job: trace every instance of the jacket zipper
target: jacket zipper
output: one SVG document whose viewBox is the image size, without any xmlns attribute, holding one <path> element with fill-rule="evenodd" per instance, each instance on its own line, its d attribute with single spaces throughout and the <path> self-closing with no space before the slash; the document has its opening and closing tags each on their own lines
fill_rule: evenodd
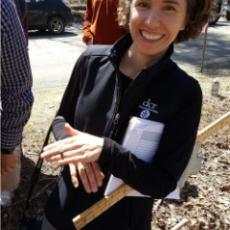
<svg viewBox="0 0 230 230">
<path fill-rule="evenodd" d="M 114 117 L 115 117 L 112 122 L 111 126 L 110 130 L 111 129 L 110 133 L 109 134 L 110 139 L 111 138 L 115 138 L 117 134 L 117 130 L 118 132 L 117 128 L 119 123 L 120 114 L 118 113 L 116 113 Z"/>
<path fill-rule="evenodd" d="M 113 127 L 111 133 L 112 131 L 111 137 L 115 138 L 117 134 L 118 129 L 117 128 L 119 123 L 120 115 L 119 113 L 116 113 L 113 123 Z"/>
<path fill-rule="evenodd" d="M 120 99 L 121 95 L 120 90 L 120 86 L 119 77 L 117 78 L 118 80 L 117 95 L 117 99 L 116 104 L 112 118 L 112 121 L 110 127 L 109 125 L 109 129 L 112 131 L 109 132 L 109 136 L 110 138 L 114 137 L 114 133 L 115 134 L 117 134 L 117 130 L 116 129 L 117 127 L 119 123 L 120 115 L 118 112 L 118 110 L 120 103 Z M 116 131 L 116 133 L 115 133 L 115 129 Z"/>
</svg>

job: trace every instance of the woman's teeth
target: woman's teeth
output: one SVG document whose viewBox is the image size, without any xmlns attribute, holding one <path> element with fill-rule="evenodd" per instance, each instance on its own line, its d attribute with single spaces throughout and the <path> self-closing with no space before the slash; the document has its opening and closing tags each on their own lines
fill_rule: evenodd
<svg viewBox="0 0 230 230">
<path fill-rule="evenodd" d="M 153 41 L 158 40 L 160 39 L 164 36 L 162 35 L 151 34 L 145 31 L 141 31 L 142 36 L 146 39 L 151 40 L 155 40 Z"/>
</svg>

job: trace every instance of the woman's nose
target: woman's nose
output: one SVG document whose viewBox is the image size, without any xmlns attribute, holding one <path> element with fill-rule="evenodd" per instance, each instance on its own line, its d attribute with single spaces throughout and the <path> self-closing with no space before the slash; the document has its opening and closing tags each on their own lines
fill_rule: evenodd
<svg viewBox="0 0 230 230">
<path fill-rule="evenodd" d="M 147 12 L 145 19 L 145 23 L 150 26 L 154 26 L 155 27 L 160 26 L 160 17 L 159 13 L 155 10 L 149 10 L 151 11 Z"/>
</svg>

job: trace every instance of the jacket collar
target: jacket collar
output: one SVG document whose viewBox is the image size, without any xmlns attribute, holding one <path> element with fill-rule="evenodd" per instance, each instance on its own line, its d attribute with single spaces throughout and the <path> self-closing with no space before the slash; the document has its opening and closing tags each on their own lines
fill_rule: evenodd
<svg viewBox="0 0 230 230">
<path fill-rule="evenodd" d="M 126 51 L 131 45 L 132 43 L 132 39 L 129 33 L 128 34 L 124 36 L 115 43 L 112 47 L 109 55 L 113 64 L 116 67 L 114 68 L 118 68 L 120 61 L 122 57 Z M 170 58 L 172 55 L 174 48 L 173 44 L 171 44 L 164 56 L 156 63 L 146 68 L 146 70 L 151 71 L 158 69 L 158 67 L 163 66 L 168 62 L 171 61 Z"/>
</svg>

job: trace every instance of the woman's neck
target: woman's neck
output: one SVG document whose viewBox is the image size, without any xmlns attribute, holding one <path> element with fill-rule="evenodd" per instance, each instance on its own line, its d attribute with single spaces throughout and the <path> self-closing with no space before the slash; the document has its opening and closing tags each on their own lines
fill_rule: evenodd
<svg viewBox="0 0 230 230">
<path fill-rule="evenodd" d="M 138 52 L 136 52 L 135 48 L 132 44 L 128 50 L 127 50 L 122 59 L 119 67 L 120 71 L 127 76 L 133 79 L 134 80 L 137 76 L 143 69 L 155 64 L 162 58 L 166 51 L 164 51 L 161 53 L 153 56 L 149 55 L 144 55 Z"/>
</svg>

